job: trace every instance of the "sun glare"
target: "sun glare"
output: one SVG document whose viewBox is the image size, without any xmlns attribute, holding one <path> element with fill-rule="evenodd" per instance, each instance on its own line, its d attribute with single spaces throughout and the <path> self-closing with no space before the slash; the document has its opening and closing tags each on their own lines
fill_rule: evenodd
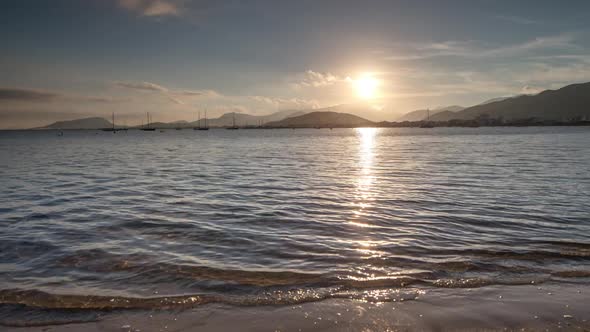
<svg viewBox="0 0 590 332">
<path fill-rule="evenodd" d="M 377 92 L 377 88 L 380 82 L 369 74 L 364 74 L 359 78 L 353 81 L 354 87 L 358 96 L 364 99 L 370 99 L 376 97 Z"/>
</svg>

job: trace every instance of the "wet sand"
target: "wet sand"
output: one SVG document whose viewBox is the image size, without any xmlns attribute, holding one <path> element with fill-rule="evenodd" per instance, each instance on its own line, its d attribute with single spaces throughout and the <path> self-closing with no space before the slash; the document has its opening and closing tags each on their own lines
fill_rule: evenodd
<svg viewBox="0 0 590 332">
<path fill-rule="evenodd" d="M 404 290 L 399 297 L 389 298 L 389 302 L 380 302 L 378 297 L 368 300 L 333 299 L 296 305 L 241 307 L 213 304 L 182 311 L 124 311 L 103 313 L 96 322 L 87 323 L 30 327 L 5 327 L 1 329 L 28 332 L 45 331 L 459 331 L 503 331 L 507 330 L 544 331 L 590 331 L 590 288 L 585 284 L 533 284 L 521 286 L 496 286 L 468 289 L 426 289 Z M 402 296 L 413 292 L 419 296 Z"/>
</svg>

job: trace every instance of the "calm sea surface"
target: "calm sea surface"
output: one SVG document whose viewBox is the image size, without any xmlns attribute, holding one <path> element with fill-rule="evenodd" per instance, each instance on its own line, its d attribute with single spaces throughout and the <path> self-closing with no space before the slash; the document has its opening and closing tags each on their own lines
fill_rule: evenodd
<svg viewBox="0 0 590 332">
<path fill-rule="evenodd" d="M 590 283 L 590 128 L 502 128 L 235 130 L 140 132 L 67 131 L 60 137 L 53 131 L 0 132 L 0 315 L 15 317 L 22 308 L 61 309 L 180 308 L 214 302 L 235 305 L 288 304 L 336 298 L 388 301 L 399 297 L 403 290 L 545 283 Z"/>
</svg>

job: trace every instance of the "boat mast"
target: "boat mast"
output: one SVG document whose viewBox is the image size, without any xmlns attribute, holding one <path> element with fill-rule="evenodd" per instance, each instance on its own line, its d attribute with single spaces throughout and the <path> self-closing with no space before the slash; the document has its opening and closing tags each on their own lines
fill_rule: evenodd
<svg viewBox="0 0 590 332">
<path fill-rule="evenodd" d="M 112 128 L 114 132 L 115 129 L 115 116 L 113 111 L 112 116 Z"/>
<path fill-rule="evenodd" d="M 205 108 L 205 116 L 204 114 L 205 118 L 204 116 L 205 124 L 205 128 L 208 128 L 207 117 L 207 111 Z"/>
<path fill-rule="evenodd" d="M 201 122 L 200 111 L 198 111 L 198 120 L 197 122 L 199 130 L 201 127 Z"/>
</svg>

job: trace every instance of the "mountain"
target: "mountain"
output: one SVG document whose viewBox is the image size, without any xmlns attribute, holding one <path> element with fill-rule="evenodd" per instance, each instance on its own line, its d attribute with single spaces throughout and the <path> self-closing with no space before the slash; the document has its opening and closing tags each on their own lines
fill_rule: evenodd
<svg viewBox="0 0 590 332">
<path fill-rule="evenodd" d="M 278 111 L 269 115 L 263 116 L 265 121 L 266 122 L 277 121 L 282 120 L 286 118 L 302 115 L 308 112 L 309 111 L 299 110 L 284 110 L 282 111 Z"/>
<path fill-rule="evenodd" d="M 533 118 L 541 120 L 567 121 L 572 119 L 581 117 L 590 118 L 590 82 L 588 83 L 574 84 L 566 86 L 557 90 L 547 90 L 535 95 L 522 95 L 510 98 L 477 105 L 452 114 L 452 119 L 467 120 L 472 120 L 482 116 L 497 119 L 501 118 L 508 121 L 522 119 L 528 119 Z M 445 121 L 449 120 L 448 115 L 439 113 L 430 118 L 434 121 Z"/>
<path fill-rule="evenodd" d="M 375 123 L 366 119 L 351 114 L 328 111 L 317 111 L 302 115 L 288 118 L 283 120 L 269 123 L 265 126 L 272 127 L 293 127 L 302 128 L 325 127 L 355 127 L 374 126 Z"/>
<path fill-rule="evenodd" d="M 258 126 L 270 122 L 279 121 L 289 117 L 298 116 L 303 114 L 306 112 L 299 110 L 284 110 L 266 115 L 252 115 L 243 113 L 226 113 L 217 118 L 208 119 L 207 122 L 208 126 L 213 127 L 227 127 L 233 125 L 233 119 L 235 114 L 235 124 L 238 126 Z M 199 125 L 199 121 L 195 121 L 188 124 L 195 127 Z M 205 121 L 201 118 L 201 124 L 204 125 Z"/>
<path fill-rule="evenodd" d="M 36 128 L 37 129 L 93 129 L 110 128 L 112 127 L 112 123 L 103 118 L 97 117 L 86 118 L 66 121 L 61 121 L 55 122 L 49 125 L 44 127 Z"/>
<path fill-rule="evenodd" d="M 408 121 L 421 121 L 426 119 L 428 114 L 428 110 L 417 110 L 405 114 L 395 120 L 399 122 Z M 465 108 L 461 106 L 454 105 L 452 106 L 441 107 L 431 110 L 430 111 L 430 116 L 434 116 L 432 115 L 443 112 L 449 112 L 451 113 L 460 111 Z"/>
<path fill-rule="evenodd" d="M 323 111 L 330 112 L 345 113 L 355 115 L 371 121 L 380 121 L 387 118 L 391 118 L 393 115 L 391 111 L 385 108 L 381 105 L 376 104 L 368 102 L 358 102 L 354 103 L 342 104 L 324 108 L 310 110 L 310 112 L 314 111 L 323 112 Z"/>
<path fill-rule="evenodd" d="M 431 115 L 430 120 L 433 121 L 447 121 L 458 118 L 457 117 L 457 113 L 459 112 L 455 112 L 446 110 L 446 111 L 439 112 L 434 115 L 435 116 Z"/>
</svg>

